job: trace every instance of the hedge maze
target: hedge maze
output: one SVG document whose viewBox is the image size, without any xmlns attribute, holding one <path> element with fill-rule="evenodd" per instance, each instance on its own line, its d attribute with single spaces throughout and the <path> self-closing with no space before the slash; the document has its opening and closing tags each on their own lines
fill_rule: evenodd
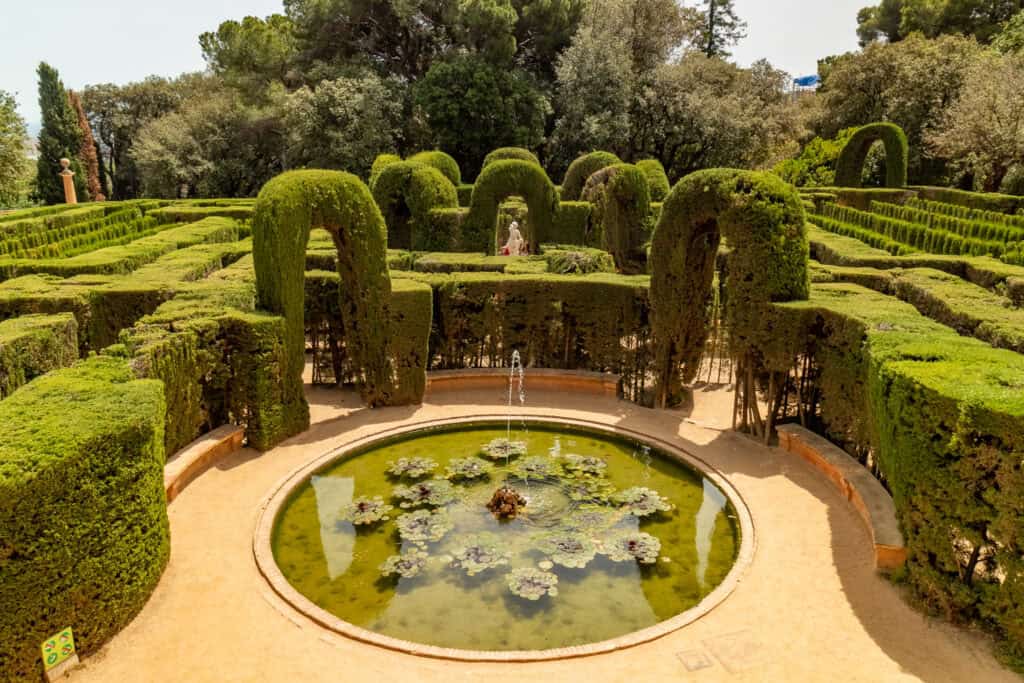
<svg viewBox="0 0 1024 683">
<path fill-rule="evenodd" d="M 20 680 L 40 670 L 35 642 L 70 623 L 84 653 L 93 652 L 140 610 L 167 562 L 169 541 L 161 473 L 166 457 L 217 425 L 243 424 L 249 445 L 264 451 L 309 426 L 302 374 L 310 360 L 314 382 L 357 386 L 368 406 L 421 402 L 429 370 L 503 366 L 514 349 L 529 366 L 616 373 L 621 398 L 649 406 L 681 403 L 698 369 L 724 347 L 737 372 L 736 427 L 767 438 L 776 422 L 799 420 L 845 447 L 891 489 L 910 553 L 903 579 L 935 610 L 957 620 L 979 622 L 1000 636 L 1009 652 L 1024 656 L 1024 310 L 1024 221 L 1012 199 L 931 188 L 821 188 L 800 193 L 768 174 L 715 169 L 684 178 L 671 189 L 658 163 L 625 164 L 605 152 L 586 155 L 573 164 L 560 189 L 526 150 L 496 150 L 473 185 L 440 152 L 378 158 L 367 184 L 350 173 L 296 170 L 268 182 L 256 200 L 140 201 L 38 209 L 0 215 L 0 667 Z M 533 255 L 516 259 L 495 254 L 510 220 L 520 221 Z M 51 586 L 68 599 L 48 600 Z"/>
</svg>

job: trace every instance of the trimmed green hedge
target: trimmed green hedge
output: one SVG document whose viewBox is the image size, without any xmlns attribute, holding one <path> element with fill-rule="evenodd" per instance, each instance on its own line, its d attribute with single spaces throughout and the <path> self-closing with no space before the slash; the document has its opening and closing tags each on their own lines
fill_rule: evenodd
<svg viewBox="0 0 1024 683">
<path fill-rule="evenodd" d="M 482 169 L 494 162 L 503 160 L 516 159 L 531 162 L 540 166 L 540 161 L 534 153 L 524 148 L 518 147 L 503 147 L 494 150 L 487 154 L 483 162 Z"/>
<path fill-rule="evenodd" d="M 10 232 L 0 237 L 0 254 L 20 258 L 66 257 L 101 247 L 128 241 L 152 232 L 156 227 L 156 220 L 144 217 L 137 207 L 127 207 L 106 215 L 57 227 L 49 227 L 45 230 Z"/>
<path fill-rule="evenodd" d="M 467 247 L 464 241 L 462 233 L 462 227 L 469 213 L 469 209 L 460 207 L 445 209 L 433 209 L 428 212 L 426 218 L 426 230 L 434 243 L 454 245 L 454 250 L 472 250 L 472 245 Z"/>
<path fill-rule="evenodd" d="M 862 176 L 864 165 L 871 147 L 877 142 L 881 141 L 885 147 L 886 157 L 886 188 L 904 188 L 907 184 L 909 148 L 906 135 L 900 126 L 890 123 L 874 123 L 859 128 L 848 141 L 844 147 L 837 161 L 835 180 L 836 186 L 858 188 L 862 186 Z"/>
<path fill-rule="evenodd" d="M 735 358 L 746 358 L 778 373 L 789 369 L 788 348 L 773 349 L 774 330 L 765 323 L 765 312 L 771 302 L 806 299 L 808 295 L 808 245 L 803 207 L 795 189 L 772 174 L 718 169 L 694 173 L 679 182 L 667 199 L 651 243 L 651 281 L 652 327 L 655 345 L 655 369 L 658 385 L 657 405 L 664 406 L 682 401 L 683 384 L 694 379 L 705 349 L 709 323 L 709 301 L 719 243 L 724 236 L 731 248 L 725 285 L 729 301 L 723 321 L 729 335 L 730 348 Z"/>
<path fill-rule="evenodd" d="M 402 161 L 401 157 L 395 154 L 385 153 L 377 156 L 373 162 L 368 180 L 368 185 L 372 191 L 377 178 L 383 170 L 388 165 Z"/>
<path fill-rule="evenodd" d="M 429 367 L 433 369 L 457 369 L 475 367 L 503 367 L 514 350 L 519 350 L 527 366 L 611 372 L 621 375 L 620 395 L 637 401 L 643 396 L 649 363 L 649 331 L 648 278 L 599 273 L 584 276 L 544 274 L 514 275 L 483 273 L 399 274 L 395 276 L 427 283 L 433 288 L 434 314 Z"/>
<path fill-rule="evenodd" d="M 459 207 L 469 207 L 472 199 L 473 185 L 471 184 L 461 184 L 456 187 Z"/>
<path fill-rule="evenodd" d="M 975 209 L 960 205 L 928 200 L 916 197 L 907 200 L 906 206 L 922 211 L 966 220 L 979 221 L 985 223 L 1024 229 L 1024 215 L 1013 215 L 982 209 Z"/>
<path fill-rule="evenodd" d="M 857 239 L 834 234 L 809 224 L 808 233 L 813 258 L 823 263 L 832 265 L 881 269 L 908 268 L 930 268 L 949 273 L 990 290 L 1005 294 L 1020 305 L 1018 281 L 1024 281 L 1024 267 L 1007 264 L 989 257 L 953 256 L 916 253 L 904 256 L 894 256 L 885 251 L 871 247 Z"/>
<path fill-rule="evenodd" d="M 670 183 L 664 168 L 660 161 L 656 159 L 645 159 L 637 162 L 636 166 L 644 173 L 648 183 L 652 202 L 663 202 L 671 190 Z"/>
<path fill-rule="evenodd" d="M 421 403 L 426 389 L 426 374 L 433 308 L 431 287 L 423 283 L 408 279 L 394 279 L 392 283 L 392 291 L 389 306 L 392 361 L 395 369 L 394 381 L 387 391 L 394 402 L 403 405 Z M 360 375 L 360 369 L 352 364 L 343 332 L 339 323 L 340 312 L 339 308 L 341 279 L 336 272 L 313 271 L 305 273 L 307 335 L 312 339 L 327 336 L 323 345 L 313 345 L 314 363 L 329 360 L 332 368 L 331 375 L 335 381 L 350 382 Z"/>
<path fill-rule="evenodd" d="M 931 269 L 909 269 L 896 272 L 894 276 L 894 291 L 899 298 L 912 304 L 923 314 L 953 328 L 960 334 L 972 336 L 998 348 L 1004 348 L 1024 354 L 1024 311 L 1009 307 L 1006 299 L 954 275 Z"/>
<path fill-rule="evenodd" d="M 476 272 L 506 272 L 506 268 L 511 264 L 518 262 L 522 257 L 515 257 L 469 253 L 429 253 L 417 256 L 413 265 L 413 270 L 417 272 L 430 273 Z M 526 257 L 531 260 L 540 257 Z"/>
<path fill-rule="evenodd" d="M 149 211 L 146 215 L 155 218 L 159 224 L 195 222 L 208 217 L 218 217 L 229 218 L 241 221 L 251 220 L 254 210 L 252 205 L 208 206 L 197 206 L 173 204 L 168 206 Z"/>
<path fill-rule="evenodd" d="M 919 198 L 930 201 L 956 205 L 980 211 L 1008 214 L 1024 212 L 1024 197 L 994 193 L 985 193 L 973 192 L 955 189 L 925 186 L 912 186 L 908 189 L 916 191 Z"/>
<path fill-rule="evenodd" d="M 63 228 L 78 223 L 102 219 L 109 210 L 117 210 L 123 207 L 117 203 L 64 206 L 59 212 L 33 213 L 28 217 L 22 218 L 12 214 L 6 217 L 6 221 L 0 222 L 0 236 L 5 238 L 11 235 L 25 234 Z"/>
<path fill-rule="evenodd" d="M 889 270 L 818 265 L 815 269 L 815 282 L 847 282 L 861 285 L 884 294 L 895 296 L 915 306 L 923 315 L 950 327 L 960 334 L 974 337 L 995 347 L 1024 353 L 1024 311 L 1013 307 L 1005 296 L 970 282 L 957 275 L 930 268 L 913 268 Z"/>
<path fill-rule="evenodd" d="M 239 236 L 239 226 L 234 220 L 223 218 L 206 218 L 196 223 L 181 225 L 169 225 L 152 234 L 121 245 L 105 247 L 71 257 L 59 259 L 0 259 L 0 281 L 28 274 L 50 274 L 65 277 L 86 274 L 121 274 L 128 273 L 173 251 L 197 244 L 236 241 Z"/>
<path fill-rule="evenodd" d="M 0 403 L 0 681 L 40 680 L 42 673 L 39 646 L 45 638 L 70 625 L 80 654 L 92 654 L 128 623 L 143 606 L 157 583 L 169 557 L 169 529 L 163 483 L 163 430 L 165 406 L 160 382 L 136 380 L 125 362 L 107 358 L 95 358 L 36 379 Z"/>
<path fill-rule="evenodd" d="M 574 245 L 597 247 L 602 245 L 602 238 L 601 234 L 592 229 L 591 218 L 594 206 L 589 202 L 583 201 L 574 201 L 572 202 L 560 202 L 553 220 L 549 240 L 556 243 Z"/>
<path fill-rule="evenodd" d="M 448 250 L 457 247 L 457 237 L 446 228 L 433 233 L 434 224 L 428 214 L 435 209 L 458 209 L 458 200 L 456 188 L 442 173 L 435 168 L 416 161 L 390 163 L 379 172 L 372 190 L 374 199 L 380 209 L 387 226 L 388 247 L 399 249 L 410 249 L 419 251 Z"/>
<path fill-rule="evenodd" d="M 78 357 L 77 322 L 69 312 L 50 315 L 27 315 L 0 322 L 0 400 L 32 379 L 53 370 L 71 365 Z"/>
<path fill-rule="evenodd" d="M 976 238 L 950 231 L 961 230 L 970 233 L 975 229 L 969 224 L 945 223 L 944 229 L 930 228 L 927 224 L 892 218 L 883 215 L 835 205 L 824 205 L 821 214 L 812 215 L 812 220 L 821 227 L 842 234 L 855 237 L 875 246 L 899 255 L 917 249 L 932 253 L 952 255 L 983 255 L 1002 256 L 1007 249 L 1007 243 L 997 240 Z"/>
<path fill-rule="evenodd" d="M 560 205 L 554 186 L 543 169 L 537 165 L 523 160 L 504 160 L 494 162 L 482 170 L 474 187 L 470 210 L 462 224 L 462 249 L 469 251 L 482 251 L 492 254 L 496 252 L 496 222 L 501 202 L 511 195 L 524 196 L 529 212 L 529 220 L 525 226 L 524 237 L 533 253 L 552 233 L 552 223 Z"/>
<path fill-rule="evenodd" d="M 619 270 L 625 273 L 643 273 L 646 266 L 646 251 L 644 246 L 649 237 L 650 225 L 647 220 L 651 210 L 650 195 L 645 173 L 636 166 L 625 164 L 614 164 L 595 173 L 588 179 L 583 194 L 585 199 L 594 204 L 591 220 L 602 236 L 602 247 L 611 253 Z"/>
<path fill-rule="evenodd" d="M 912 306 L 850 284 L 813 286 L 810 301 L 779 306 L 773 322 L 781 329 L 801 330 L 816 368 L 806 395 L 818 395 L 819 418 L 827 435 L 853 452 L 873 454 L 873 463 L 892 493 L 908 552 L 906 580 L 929 607 L 953 621 L 977 620 L 1005 638 L 1007 651 L 1019 658 L 1024 656 L 1024 477 L 1020 462 L 1024 447 L 1024 356 L 989 346 L 921 316 Z"/>
<path fill-rule="evenodd" d="M 99 350 L 116 341 L 119 332 L 155 309 L 182 288 L 182 283 L 198 279 L 232 262 L 251 250 L 251 244 L 246 241 L 220 244 L 198 245 L 170 253 L 128 275 L 120 277 L 85 275 L 64 279 L 52 276 L 23 276 L 0 284 L 0 319 L 30 313 L 72 312 L 78 323 L 78 340 L 82 352 Z"/>
<path fill-rule="evenodd" d="M 902 189 L 874 188 L 834 188 L 829 195 L 833 195 L 836 203 L 861 210 L 868 211 L 873 203 L 882 202 L 901 205 L 913 198 L 913 192 Z M 829 196 L 822 193 L 811 195 L 812 198 Z M 820 208 L 821 202 L 815 201 L 816 207 Z"/>
<path fill-rule="evenodd" d="M 449 155 L 439 150 L 423 151 L 415 154 L 407 159 L 407 161 L 424 164 L 432 167 L 438 170 L 451 182 L 453 186 L 458 187 L 462 182 L 461 171 L 455 159 Z"/>
<path fill-rule="evenodd" d="M 173 298 L 120 334 L 121 344 L 106 351 L 131 358 L 134 371 L 140 376 L 162 380 L 167 398 L 166 452 L 173 453 L 209 429 L 228 423 L 245 424 L 249 445 L 264 451 L 295 432 L 294 411 L 287 410 L 287 379 L 282 372 L 287 363 L 284 319 L 255 311 L 256 279 L 251 256 L 247 256 L 201 281 L 184 285 Z"/>
<path fill-rule="evenodd" d="M 61 205 L 55 205 L 29 208 L 0 213 L 0 223 L 4 223 L 44 217 L 81 207 L 77 205 L 59 204 Z"/>
<path fill-rule="evenodd" d="M 870 212 L 896 219 L 925 225 L 930 228 L 942 230 L 985 241 L 1011 242 L 1024 240 L 1024 228 L 1001 223 L 964 219 L 944 214 L 926 211 L 910 206 L 901 206 L 878 202 L 871 202 L 869 208 Z"/>
<path fill-rule="evenodd" d="M 585 185 L 589 177 L 603 168 L 622 162 L 617 156 L 609 152 L 596 151 L 581 156 L 574 160 L 567 169 L 561 188 L 560 195 L 561 199 L 567 201 L 576 201 L 580 199 Z"/>
<path fill-rule="evenodd" d="M 545 245 L 543 257 L 547 266 L 547 272 L 563 275 L 587 275 L 593 273 L 613 273 L 617 271 L 614 258 L 607 252 L 597 249 L 572 245 Z"/>
</svg>

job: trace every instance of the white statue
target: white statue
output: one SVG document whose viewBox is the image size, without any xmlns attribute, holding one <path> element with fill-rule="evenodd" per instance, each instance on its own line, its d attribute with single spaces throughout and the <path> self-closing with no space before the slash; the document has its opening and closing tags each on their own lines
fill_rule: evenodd
<svg viewBox="0 0 1024 683">
<path fill-rule="evenodd" d="M 502 251 L 503 255 L 516 256 L 527 255 L 527 246 L 519 229 L 518 222 L 514 221 L 509 225 L 509 235 L 508 240 Z"/>
</svg>

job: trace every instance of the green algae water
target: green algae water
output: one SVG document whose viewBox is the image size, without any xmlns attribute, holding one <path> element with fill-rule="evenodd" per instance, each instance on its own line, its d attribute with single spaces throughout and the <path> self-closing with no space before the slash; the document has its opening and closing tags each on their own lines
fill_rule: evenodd
<svg viewBox="0 0 1024 683">
<path fill-rule="evenodd" d="M 740 546 L 735 511 L 722 491 L 699 473 L 637 442 L 576 429 L 532 426 L 512 432 L 512 454 L 502 449 L 505 425 L 421 431 L 371 447 L 326 467 L 295 491 L 276 521 L 272 542 L 275 560 L 288 582 L 317 605 L 347 622 L 384 635 L 433 646 L 474 650 L 540 650 L 599 642 L 655 625 L 696 605 L 727 576 Z M 495 491 L 505 484 L 525 503 L 513 519 L 498 519 L 487 507 Z"/>
</svg>

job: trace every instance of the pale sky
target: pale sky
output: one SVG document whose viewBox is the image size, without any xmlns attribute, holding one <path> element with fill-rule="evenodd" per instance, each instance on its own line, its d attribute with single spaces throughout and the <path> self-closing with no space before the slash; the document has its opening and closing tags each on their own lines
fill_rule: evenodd
<svg viewBox="0 0 1024 683">
<path fill-rule="evenodd" d="M 33 126 L 39 121 L 35 68 L 40 61 L 47 61 L 58 69 L 66 86 L 73 89 L 100 82 L 126 83 L 152 75 L 170 76 L 205 68 L 197 38 L 201 32 L 215 29 L 222 20 L 250 15 L 263 16 L 282 11 L 282 0 L 109 0 L 0 0 L 0 89 L 16 93 L 22 115 Z M 734 50 L 734 58 L 743 66 L 763 57 L 795 76 L 814 74 L 818 58 L 856 49 L 856 12 L 873 0 L 736 0 L 737 13 L 749 23 L 749 37 Z"/>
</svg>

